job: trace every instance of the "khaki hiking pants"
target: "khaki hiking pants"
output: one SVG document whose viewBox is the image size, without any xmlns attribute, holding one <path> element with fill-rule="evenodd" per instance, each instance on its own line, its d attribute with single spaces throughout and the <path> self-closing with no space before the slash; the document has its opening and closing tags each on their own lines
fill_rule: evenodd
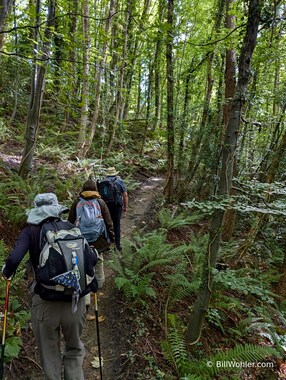
<svg viewBox="0 0 286 380">
<path fill-rule="evenodd" d="M 84 356 L 84 346 L 81 340 L 82 331 L 85 318 L 85 302 L 84 298 L 79 299 L 77 312 L 72 315 L 72 306 L 71 302 L 52 301 L 46 301 L 42 299 L 35 293 L 32 298 L 32 307 L 31 311 L 32 317 L 32 326 L 34 334 L 36 338 L 40 356 L 41 364 L 44 371 L 46 380 L 61 380 L 63 375 L 64 380 L 84 380 L 84 375 L 82 367 Z M 64 339 L 64 345 L 61 345 L 61 335 Z"/>
<path fill-rule="evenodd" d="M 98 289 L 100 289 L 102 288 L 105 281 L 104 264 L 104 262 L 103 253 L 99 253 L 97 262 L 95 268 L 95 276 L 97 280 L 98 284 Z M 86 306 L 89 306 L 91 303 L 91 294 L 89 293 L 84 297 L 85 299 Z"/>
</svg>

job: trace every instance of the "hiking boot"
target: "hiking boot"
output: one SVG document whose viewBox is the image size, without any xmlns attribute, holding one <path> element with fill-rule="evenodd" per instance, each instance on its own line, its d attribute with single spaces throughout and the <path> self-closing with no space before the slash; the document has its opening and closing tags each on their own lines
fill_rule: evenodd
<svg viewBox="0 0 286 380">
<path fill-rule="evenodd" d="M 87 314 L 86 319 L 88 320 L 86 321 L 91 321 L 95 320 L 96 316 L 95 318 L 95 315 Z"/>
</svg>

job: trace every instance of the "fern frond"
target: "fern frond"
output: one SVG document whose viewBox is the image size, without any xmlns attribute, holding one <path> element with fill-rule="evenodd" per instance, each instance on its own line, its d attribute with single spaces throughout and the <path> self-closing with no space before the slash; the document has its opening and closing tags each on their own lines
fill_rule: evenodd
<svg viewBox="0 0 286 380">
<path fill-rule="evenodd" d="M 166 275 L 167 283 L 169 283 L 170 284 L 169 289 L 169 300 L 170 304 L 184 299 L 187 298 L 197 292 L 199 288 L 200 284 L 199 278 L 197 281 L 190 281 L 184 274 L 180 273 L 175 273 L 177 274 Z"/>
<path fill-rule="evenodd" d="M 159 211 L 158 218 L 162 227 L 167 229 L 168 230 L 176 229 L 181 228 L 185 226 L 194 224 L 201 220 L 203 216 L 202 213 L 197 212 L 195 213 L 189 214 L 187 215 L 183 213 L 179 215 L 175 216 L 173 212 L 172 213 L 170 209 L 165 208 Z"/>
<path fill-rule="evenodd" d="M 170 325 L 168 332 L 167 339 L 161 344 L 165 357 L 176 370 L 178 374 L 184 374 L 184 369 L 188 359 L 188 355 L 187 350 L 186 343 L 183 331 L 181 326 L 180 326 L 176 316 L 172 314 L 168 314 L 168 318 Z"/>
<path fill-rule="evenodd" d="M 278 357 L 280 356 L 277 350 L 271 347 L 267 346 L 262 346 L 251 344 L 246 344 L 244 345 L 240 344 L 231 349 L 217 353 L 217 354 L 200 361 L 189 361 L 188 366 L 188 373 L 194 373 L 208 379 L 213 378 L 221 373 L 234 373 L 241 369 L 241 366 L 237 365 L 237 363 L 252 363 L 256 362 L 261 361 L 267 357 L 273 356 Z M 222 363 L 226 363 L 226 365 L 222 365 Z M 208 365 L 209 362 L 213 365 Z"/>
</svg>

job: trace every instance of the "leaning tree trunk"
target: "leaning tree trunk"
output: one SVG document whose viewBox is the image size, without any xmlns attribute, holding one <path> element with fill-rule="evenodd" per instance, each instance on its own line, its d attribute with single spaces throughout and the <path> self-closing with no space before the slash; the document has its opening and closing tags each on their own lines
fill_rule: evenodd
<svg viewBox="0 0 286 380">
<path fill-rule="evenodd" d="M 40 59 L 42 63 L 34 65 L 34 73 L 33 73 L 31 94 L 29 108 L 28 112 L 27 123 L 24 152 L 23 151 L 22 159 L 20 164 L 19 173 L 22 178 L 26 178 L 32 169 L 33 159 L 34 155 L 39 124 L 40 113 L 44 89 L 45 75 L 50 53 L 50 43 L 52 32 L 51 32 L 55 17 L 55 0 L 49 0 L 47 21 L 43 39 L 42 55 Z"/>
<path fill-rule="evenodd" d="M 240 120 L 242 108 L 244 103 L 250 74 L 250 65 L 252 56 L 256 43 L 259 21 L 259 0 L 250 0 L 249 5 L 249 11 L 246 32 L 240 56 L 238 82 L 231 110 L 230 119 L 227 127 L 223 149 L 222 166 L 218 192 L 222 198 L 230 195 L 233 175 L 233 165 L 240 125 Z M 224 215 L 224 210 L 215 210 L 210 229 L 208 247 L 202 275 L 201 286 L 195 303 L 193 312 L 189 320 L 187 328 L 187 341 L 192 345 L 199 341 L 206 314 L 208 309 L 213 287 L 214 275 L 221 238 L 221 232 Z"/>
</svg>

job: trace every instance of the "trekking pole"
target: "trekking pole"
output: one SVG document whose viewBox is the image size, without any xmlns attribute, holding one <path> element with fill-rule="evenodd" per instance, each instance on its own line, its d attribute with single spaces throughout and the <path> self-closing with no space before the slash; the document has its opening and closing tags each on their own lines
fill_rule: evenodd
<svg viewBox="0 0 286 380">
<path fill-rule="evenodd" d="M 101 380 L 103 379 L 102 368 L 101 352 L 100 343 L 99 326 L 98 308 L 97 299 L 97 295 L 98 294 L 94 293 L 94 301 L 95 307 L 96 325 L 97 332 L 98 348 L 99 361 L 100 371 L 100 378 Z"/>
<path fill-rule="evenodd" d="M 6 285 L 6 291 L 5 304 L 4 311 L 3 330 L 2 336 L 1 353 L 0 373 L 0 380 L 4 379 L 3 378 L 4 368 L 4 361 L 5 341 L 6 336 L 7 318 L 9 301 L 9 294 L 10 284 L 11 280 L 7 280 Z"/>
</svg>

